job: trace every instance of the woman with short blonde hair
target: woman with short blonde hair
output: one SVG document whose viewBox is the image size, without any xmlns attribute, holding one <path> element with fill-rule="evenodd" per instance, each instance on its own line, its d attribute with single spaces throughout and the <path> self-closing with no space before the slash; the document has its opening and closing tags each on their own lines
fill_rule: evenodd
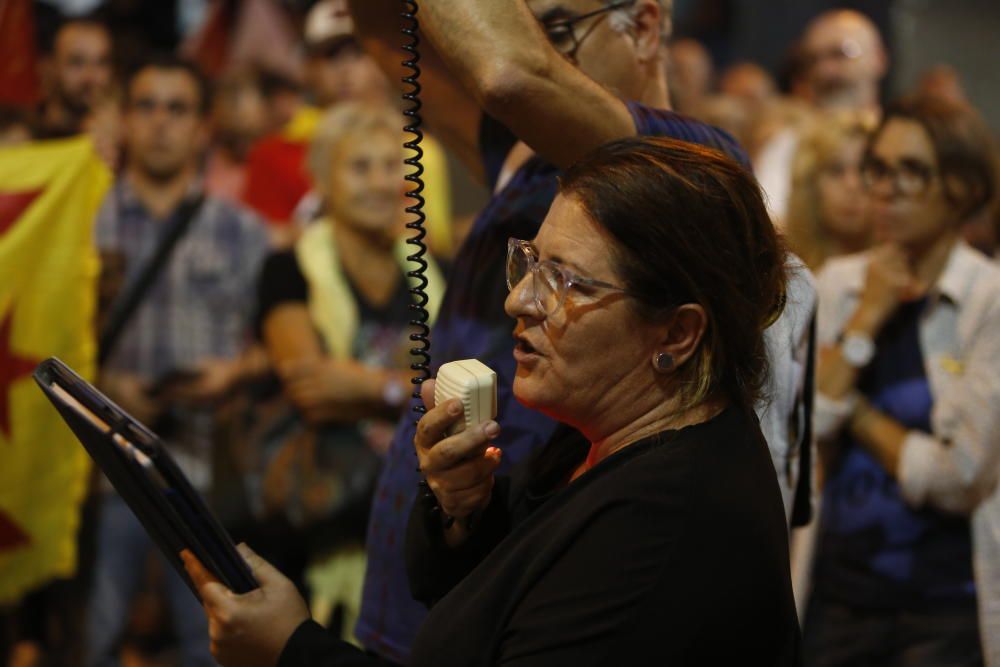
<svg viewBox="0 0 1000 667">
<path fill-rule="evenodd" d="M 867 209 L 866 196 L 860 180 L 860 167 L 866 139 L 874 127 L 875 119 L 869 114 L 853 112 L 818 115 L 801 139 L 792 166 L 792 182 L 787 219 L 787 235 L 790 248 L 801 257 L 811 270 L 817 271 L 830 257 L 862 251 L 871 244 L 872 231 Z"/>
</svg>

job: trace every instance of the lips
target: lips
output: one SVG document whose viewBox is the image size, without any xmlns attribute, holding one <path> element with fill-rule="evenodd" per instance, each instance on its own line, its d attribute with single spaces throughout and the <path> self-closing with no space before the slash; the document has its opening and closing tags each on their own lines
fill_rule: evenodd
<svg viewBox="0 0 1000 667">
<path fill-rule="evenodd" d="M 515 335 L 514 337 L 516 342 L 513 353 L 516 361 L 521 362 L 527 361 L 542 356 L 538 351 L 528 340 L 524 335 Z"/>
</svg>

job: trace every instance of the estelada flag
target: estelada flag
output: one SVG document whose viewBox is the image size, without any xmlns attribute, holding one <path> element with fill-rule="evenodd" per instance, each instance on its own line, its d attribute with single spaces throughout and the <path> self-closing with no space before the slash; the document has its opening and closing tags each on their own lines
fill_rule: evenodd
<svg viewBox="0 0 1000 667">
<path fill-rule="evenodd" d="M 96 211 L 111 182 L 110 172 L 96 154 L 88 136 L 32 143 L 0 150 L 0 605 L 15 602 L 25 593 L 55 577 L 70 577 L 76 568 L 76 533 L 90 468 L 87 455 L 30 377 L 36 365 L 45 358 L 56 355 L 87 378 L 94 377 L 96 353 L 94 326 L 99 261 L 92 239 Z"/>
</svg>

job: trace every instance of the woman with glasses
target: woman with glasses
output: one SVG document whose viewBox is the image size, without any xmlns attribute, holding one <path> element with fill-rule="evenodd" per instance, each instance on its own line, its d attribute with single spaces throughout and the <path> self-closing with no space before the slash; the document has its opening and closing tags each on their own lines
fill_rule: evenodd
<svg viewBox="0 0 1000 667">
<path fill-rule="evenodd" d="M 419 422 L 414 445 L 426 486 L 411 515 L 407 547 L 412 593 L 433 606 L 414 646 L 411 665 L 636 665 L 797 664 L 798 632 L 790 586 L 785 517 L 773 465 L 753 411 L 766 377 L 763 331 L 782 311 L 785 290 L 784 251 L 765 210 L 757 184 L 745 169 L 715 151 L 668 139 L 632 138 L 605 145 L 566 172 L 559 192 L 535 239 L 508 242 L 506 311 L 514 320 L 516 375 L 512 390 L 520 403 L 558 419 L 565 427 L 508 478 L 493 475 L 503 452 L 491 444 L 501 429 L 517 429 L 518 424 L 490 421 L 448 437 L 448 428 L 462 417 L 457 400 L 434 406 L 432 381 L 422 388 L 428 411 Z M 239 597 L 210 581 L 195 560 L 186 561 L 209 610 L 216 658 L 225 666 L 378 664 L 331 638 L 311 620 L 290 583 L 255 555 L 247 555 L 262 590 Z"/>
<path fill-rule="evenodd" d="M 1000 663 L 1000 499 L 992 496 L 1000 466 L 1000 270 L 959 238 L 962 223 L 992 202 L 997 173 L 989 133 L 973 109 L 938 99 L 914 98 L 891 107 L 868 145 L 861 175 L 871 198 L 877 246 L 866 253 L 830 260 L 818 277 L 820 301 L 818 331 L 821 348 L 817 379 L 816 426 L 823 454 L 825 483 L 813 592 L 806 623 L 806 652 L 809 665 L 972 665 Z"/>
</svg>

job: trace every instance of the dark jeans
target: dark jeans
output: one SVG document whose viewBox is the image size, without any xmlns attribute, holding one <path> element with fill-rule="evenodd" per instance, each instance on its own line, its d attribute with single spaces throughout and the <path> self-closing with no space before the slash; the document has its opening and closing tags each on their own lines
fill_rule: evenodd
<svg viewBox="0 0 1000 667">
<path fill-rule="evenodd" d="M 804 630 L 804 654 L 806 667 L 970 667 L 983 665 L 977 613 L 974 602 L 967 606 L 924 612 L 861 609 L 814 597 L 809 604 Z"/>
<path fill-rule="evenodd" d="M 157 550 L 148 534 L 123 500 L 117 494 L 107 493 L 101 501 L 97 526 L 97 545 L 94 576 L 87 607 L 84 667 L 118 667 L 120 643 L 127 627 L 132 603 L 141 586 L 147 555 L 154 549 L 164 564 L 163 584 L 180 650 L 179 663 L 182 667 L 214 667 L 215 663 L 209 651 L 208 622 L 200 603 L 181 577 Z"/>
</svg>

